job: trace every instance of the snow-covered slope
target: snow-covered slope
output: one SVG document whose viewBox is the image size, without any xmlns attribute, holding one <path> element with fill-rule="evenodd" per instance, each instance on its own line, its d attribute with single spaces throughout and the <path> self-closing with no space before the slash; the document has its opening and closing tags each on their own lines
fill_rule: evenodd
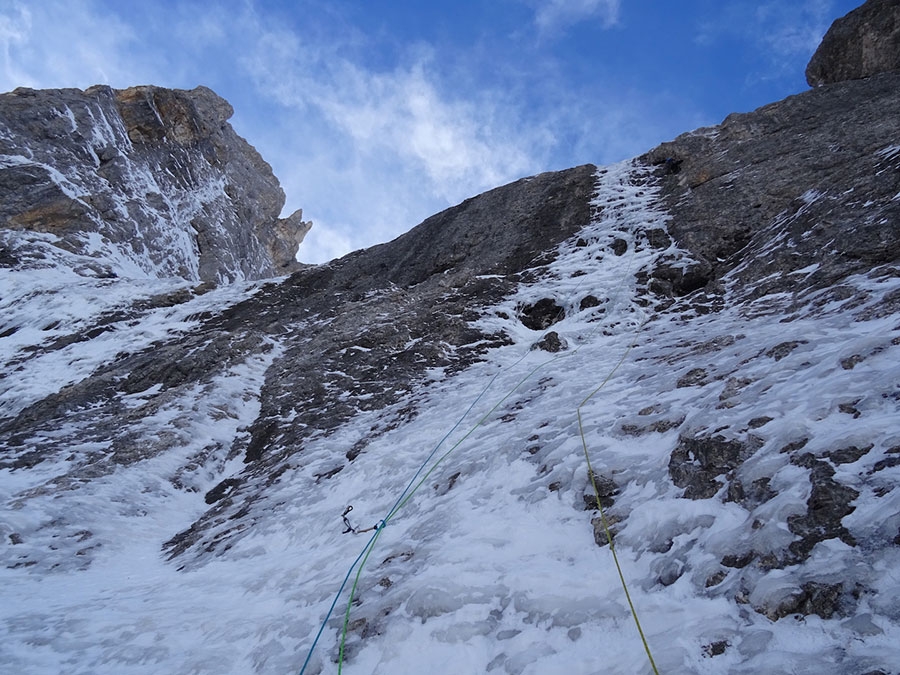
<svg viewBox="0 0 900 675">
<path fill-rule="evenodd" d="M 161 557 L 159 546 L 205 511 L 213 485 L 226 494 L 242 466 L 229 450 L 231 440 L 253 421 L 266 370 L 285 348 L 277 343 L 170 401 L 138 422 L 150 438 L 165 435 L 164 449 L 149 459 L 108 469 L 101 444 L 76 446 L 25 469 L 7 466 L 1 474 L 4 497 L 3 662 L 19 673 L 298 673 L 347 575 L 351 575 L 305 669 L 307 673 L 336 672 L 346 603 L 364 550 L 365 560 L 349 611 L 344 672 L 634 673 L 651 671 L 610 553 L 598 528 L 577 416 L 579 404 L 590 461 L 600 480 L 625 579 L 658 669 L 664 673 L 889 672 L 898 654 L 898 530 L 896 413 L 900 327 L 882 302 L 900 294 L 900 280 L 889 271 L 847 278 L 840 294 L 777 295 L 704 313 L 653 310 L 636 281 L 661 260 L 690 260 L 672 244 L 654 247 L 646 236 L 667 226 L 651 174 L 628 163 L 599 171 L 593 221 L 561 245 L 554 261 L 479 316 L 480 330 L 510 337 L 474 365 L 449 375 L 437 369 L 389 407 L 359 412 L 331 434 L 313 435 L 238 519 L 238 533 L 218 557 L 198 551 L 187 565 Z M 544 332 L 526 329 L 516 316 L 542 298 L 553 298 L 565 316 L 551 327 L 567 348 L 554 353 L 531 348 Z M 850 512 L 830 525 L 841 529 L 803 551 L 802 519 L 813 513 L 818 490 L 820 499 L 846 497 Z M 130 330 L 105 333 L 112 354 L 159 320 L 150 312 Z M 65 484 L 67 465 L 96 454 L 97 475 Z M 22 384 L 54 378 L 38 361 L 21 372 Z M 341 513 L 352 504 L 349 520 L 358 530 L 388 521 L 377 533 L 345 533 Z M 121 402 L 134 411 L 159 392 L 146 389 Z M 363 437 L 369 440 L 353 462 L 342 456 Z M 826 472 L 844 493 L 809 477 Z M 710 448 L 687 447 L 692 439 L 712 439 Z M 415 490 L 390 517 L 391 509 L 411 485 Z M 67 447 L 64 424 L 54 445 Z M 398 410 L 416 411 L 396 424 Z"/>
<path fill-rule="evenodd" d="M 81 194 L 115 153 L 90 155 L 90 172 L 28 182 L 39 159 L 5 160 L 16 196 L 0 204 L 8 225 L 0 254 L 0 671 L 19 674 L 472 673 L 818 673 L 897 674 L 900 650 L 900 115 L 900 72 L 868 72 L 867 80 L 838 81 L 679 137 L 628 163 L 540 174 L 485 193 L 434 216 L 393 242 L 266 282 L 197 285 L 198 274 L 173 272 L 196 252 L 143 258 L 127 239 L 80 238 L 76 220 L 96 204 Z M 227 106 L 210 92 L 168 93 L 150 88 L 97 94 L 122 97 L 121 119 L 145 144 L 141 157 L 184 159 L 184 177 L 212 166 L 184 125 L 181 104 Z M 272 207 L 245 196 L 232 202 L 234 223 Z M 48 114 L 66 130 L 72 121 L 59 105 L 22 114 Z M 147 178 L 167 183 L 166 162 L 149 164 Z M 172 208 L 172 237 L 188 231 Z M 128 212 L 158 207 L 137 197 Z M 15 106 L 44 95 L 19 91 Z M 191 141 L 172 155 L 172 138 Z"/>
</svg>

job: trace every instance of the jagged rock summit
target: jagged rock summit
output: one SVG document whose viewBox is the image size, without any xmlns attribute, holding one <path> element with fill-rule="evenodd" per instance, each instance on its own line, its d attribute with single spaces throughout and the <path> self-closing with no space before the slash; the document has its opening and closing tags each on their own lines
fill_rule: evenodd
<svg viewBox="0 0 900 675">
<path fill-rule="evenodd" d="M 806 70 L 807 81 L 812 87 L 855 79 L 859 79 L 880 73 L 900 70 L 900 3 L 896 0 L 868 0 L 863 5 L 833 23 L 810 61 Z"/>
<path fill-rule="evenodd" d="M 201 294 L 193 280 L 79 277 L 78 283 L 55 286 L 4 252 L 0 322 L 0 536 L 0 635 L 5 663 L 17 673 L 87 672 L 104 674 L 346 672 L 635 673 L 651 671 L 609 549 L 612 541 L 659 673 L 755 673 L 896 674 L 900 649 L 900 201 L 900 72 L 889 70 L 833 82 L 678 137 L 627 163 L 541 174 L 489 191 L 432 217 L 394 241 L 263 283 L 232 283 Z M 165 132 L 136 112 L 129 123 L 151 135 L 148 156 L 196 132 L 176 124 Z M 227 114 L 215 98 L 206 120 Z M 183 153 L 206 171 L 209 158 Z"/>
<path fill-rule="evenodd" d="M 203 86 L 189 91 L 142 86 L 121 90 L 99 85 L 84 91 L 73 89 L 39 91 L 21 88 L 0 96 L 0 193 L 0 244 L 5 265 L 33 266 L 67 265 L 83 276 L 173 277 L 215 283 L 275 276 L 297 270 L 296 249 L 309 227 L 299 211 L 285 220 L 278 217 L 286 199 L 267 162 L 226 123 L 233 113 L 230 104 Z"/>
</svg>

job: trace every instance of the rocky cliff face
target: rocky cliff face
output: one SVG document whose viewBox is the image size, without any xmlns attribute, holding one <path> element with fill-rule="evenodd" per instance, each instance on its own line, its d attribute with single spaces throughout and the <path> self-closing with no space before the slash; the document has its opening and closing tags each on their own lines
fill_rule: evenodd
<svg viewBox="0 0 900 675">
<path fill-rule="evenodd" d="M 4 299 L 0 336 L 7 348 L 0 388 L 0 487 L 8 512 L 1 519 L 6 595 L 3 636 L 18 672 L 36 672 L 47 663 L 99 672 L 292 672 L 301 667 L 321 625 L 324 636 L 304 672 L 334 672 L 339 659 L 356 672 L 403 672 L 427 667 L 436 672 L 643 672 L 648 670 L 612 561 L 598 506 L 602 506 L 660 673 L 895 673 L 900 635 L 900 491 L 900 227 L 900 79 L 900 73 L 889 70 L 834 82 L 679 137 L 628 163 L 542 174 L 485 193 L 431 218 L 395 241 L 264 284 L 234 284 L 205 293 L 180 280 L 89 279 L 51 295 L 15 287 Z M 341 619 L 323 620 L 367 538 L 344 532 L 341 514 L 351 502 L 350 524 L 359 530 L 387 518 L 359 575 L 341 657 Z M 134 130 L 159 128 L 122 109 Z M 588 452 L 600 495 L 593 494 L 584 454 Z"/>
<path fill-rule="evenodd" d="M 807 67 L 806 75 L 809 85 L 815 86 L 868 77 L 874 74 L 900 69 L 900 7 L 895 0 L 868 0 L 863 5 L 842 18 L 834 22 Z"/>
<path fill-rule="evenodd" d="M 64 264 L 85 276 L 172 277 L 216 283 L 281 275 L 298 268 L 293 257 L 310 224 L 302 222 L 299 212 L 282 221 L 278 217 L 285 198 L 269 166 L 226 122 L 233 112 L 230 105 L 204 86 L 184 92 L 144 86 L 119 91 L 100 86 L 85 90 L 38 91 L 22 89 L 0 96 L 0 244 L 5 265 L 32 267 Z"/>
</svg>

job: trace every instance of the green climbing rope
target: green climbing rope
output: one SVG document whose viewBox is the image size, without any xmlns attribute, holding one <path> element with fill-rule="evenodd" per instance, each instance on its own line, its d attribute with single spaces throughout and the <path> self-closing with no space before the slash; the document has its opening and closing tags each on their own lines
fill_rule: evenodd
<svg viewBox="0 0 900 675">
<path fill-rule="evenodd" d="M 511 396 L 538 371 L 554 363 L 559 359 L 574 356 L 598 329 L 600 325 L 588 334 L 585 341 L 570 352 L 559 354 L 535 367 L 517 382 L 515 386 L 498 401 L 459 439 L 442 455 L 438 458 L 416 483 L 414 477 L 404 492 L 387 515 L 376 527 L 375 532 L 354 564 L 359 563 L 346 606 L 341 634 L 338 663 L 338 674 L 342 673 L 343 664 L 351 611 L 363 570 L 383 530 L 401 508 L 406 505 L 434 471 L 464 442 Z M 644 324 L 637 326 L 634 339 L 605 378 L 579 405 L 576 410 L 578 425 L 591 482 L 596 496 L 602 522 L 618 574 L 633 618 L 654 674 L 659 675 L 648 642 L 644 633 L 616 552 L 608 522 L 601 506 L 599 493 L 591 466 L 587 443 L 583 428 L 581 410 L 609 381 L 625 360 L 637 341 L 637 337 Z M 493 379 L 463 415 L 451 431 L 468 415 L 474 405 L 493 383 Z M 450 434 L 448 433 L 422 465 L 423 469 Z M 628 275 L 627 271 L 623 275 L 614 295 L 617 298 Z M 632 255 L 629 259 L 628 270 L 630 270 L 634 259 L 634 245 L 632 245 Z M 514 367 L 525 358 L 526 354 L 506 369 Z M 311 648 L 307 663 L 312 653 Z"/>
<path fill-rule="evenodd" d="M 581 439 L 589 476 L 594 493 L 602 524 L 620 581 L 632 616 L 654 675 L 659 675 L 650 647 L 643 630 L 620 563 L 611 531 L 601 502 L 601 498 L 591 463 L 589 450 L 583 426 L 582 413 L 582 408 L 607 384 L 614 374 L 624 362 L 636 343 L 637 337 L 643 325 L 642 323 L 636 332 L 634 341 L 630 344 L 616 364 L 599 386 L 592 391 L 579 405 L 576 411 L 579 432 Z"/>
</svg>

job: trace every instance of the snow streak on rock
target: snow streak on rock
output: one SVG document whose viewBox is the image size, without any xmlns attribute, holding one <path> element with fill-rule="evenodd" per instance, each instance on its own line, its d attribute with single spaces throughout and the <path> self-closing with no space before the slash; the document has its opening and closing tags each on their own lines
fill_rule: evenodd
<svg viewBox="0 0 900 675">
<path fill-rule="evenodd" d="M 233 112 L 230 105 L 204 86 L 187 92 L 146 86 L 120 90 L 98 85 L 83 92 L 75 89 L 40 91 L 21 88 L 0 96 L 0 184 L 4 197 L 0 205 L 0 259 L 5 267 L 24 269 L 68 268 L 85 277 L 171 278 L 218 283 L 265 278 L 297 269 L 294 255 L 309 226 L 298 211 L 286 220 L 278 218 L 285 197 L 270 169 L 252 147 L 234 133 L 227 121 Z"/>
<path fill-rule="evenodd" d="M 83 277 L 65 267 L 50 269 L 13 270 L 0 268 L 0 286 L 7 290 L 0 299 L 0 333 L 3 337 L 5 371 L 0 383 L 0 418 L 12 417 L 33 403 L 85 378 L 114 357 L 120 358 L 197 327 L 201 317 L 247 298 L 259 289 L 259 284 L 238 284 L 211 291 L 205 286 L 194 286 L 179 279 L 93 279 Z"/>
</svg>

